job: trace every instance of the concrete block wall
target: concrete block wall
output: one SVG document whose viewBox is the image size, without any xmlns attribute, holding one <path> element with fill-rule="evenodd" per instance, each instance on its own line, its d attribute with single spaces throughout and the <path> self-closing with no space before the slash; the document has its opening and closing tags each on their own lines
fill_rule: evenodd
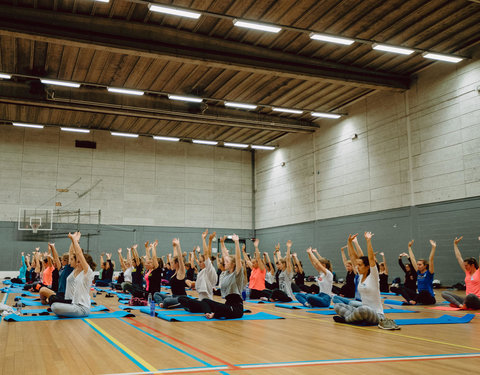
<svg viewBox="0 0 480 375">
<path fill-rule="evenodd" d="M 437 63 L 419 75 L 408 92 L 402 93 L 383 92 L 366 98 L 346 108 L 348 116 L 339 120 L 324 120 L 320 122 L 321 128 L 312 135 L 289 136 L 279 142 L 279 148 L 273 152 L 258 152 L 256 159 L 256 229 L 268 228 L 318 220 L 478 196 L 480 191 L 480 94 L 477 89 L 480 85 L 480 59 L 454 65 Z"/>
<path fill-rule="evenodd" d="M 60 202 L 63 210 L 80 210 L 84 212 L 101 212 L 101 224 L 182 227 L 216 227 L 252 230 L 252 177 L 251 154 L 246 151 L 183 143 L 160 142 L 146 137 L 136 139 L 115 137 L 104 131 L 94 131 L 90 134 L 66 133 L 57 128 L 31 129 L 18 128 L 8 125 L 0 125 L 0 221 L 17 222 L 19 207 L 32 207 L 55 208 L 55 202 Z M 75 147 L 75 140 L 88 140 L 97 142 L 96 150 Z M 81 216 L 81 224 L 95 224 L 98 220 L 97 215 Z M 75 222 L 77 218 L 64 218 L 57 221 L 71 221 Z M 57 189 L 68 189 L 68 192 L 57 192 Z"/>
</svg>

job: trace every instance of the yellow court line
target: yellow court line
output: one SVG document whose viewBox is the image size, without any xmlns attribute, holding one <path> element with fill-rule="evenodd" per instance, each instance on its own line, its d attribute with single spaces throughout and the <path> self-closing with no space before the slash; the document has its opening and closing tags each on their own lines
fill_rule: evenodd
<svg viewBox="0 0 480 375">
<path fill-rule="evenodd" d="M 420 341 L 423 341 L 455 347 L 465 349 L 480 351 L 480 348 L 471 347 L 462 345 L 456 344 L 435 340 L 403 334 L 396 332 L 365 327 L 353 325 L 347 325 L 350 327 L 357 329 L 365 330 L 373 332 L 394 335 L 401 337 L 412 339 Z M 344 326 L 344 324 L 328 321 L 324 318 L 306 316 L 304 318 L 317 320 L 323 323 L 331 324 L 340 325 Z M 294 314 L 281 311 L 280 314 L 284 314 L 288 316 L 299 318 L 299 316 Z M 262 309 L 257 306 L 254 306 L 260 310 L 272 312 L 270 309 Z"/>
<path fill-rule="evenodd" d="M 110 335 L 104 330 L 94 323 L 89 319 L 83 319 L 89 324 L 96 329 L 99 333 L 112 342 L 135 360 L 146 368 L 150 371 L 157 371 L 157 368 L 153 366 L 135 353 L 128 348 L 116 339 Z"/>
</svg>

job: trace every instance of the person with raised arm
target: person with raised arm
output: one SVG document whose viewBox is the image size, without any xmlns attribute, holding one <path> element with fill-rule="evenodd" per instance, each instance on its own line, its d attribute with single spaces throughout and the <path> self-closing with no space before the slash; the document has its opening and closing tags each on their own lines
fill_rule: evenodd
<svg viewBox="0 0 480 375">
<path fill-rule="evenodd" d="M 74 271 L 68 276 L 67 281 L 65 297 L 66 301 L 52 303 L 51 308 L 56 315 L 64 317 L 84 317 L 90 314 L 91 301 L 90 296 L 90 290 L 94 276 L 93 271 L 96 265 L 90 255 L 84 254 L 79 244 L 81 233 L 77 232 L 68 234 L 73 246 L 74 252 L 73 256 L 75 264 Z"/>
<path fill-rule="evenodd" d="M 311 247 L 306 250 L 310 261 L 319 274 L 317 278 L 317 282 L 319 287 L 319 293 L 317 294 L 295 293 L 296 299 L 306 307 L 327 307 L 330 305 L 332 293 L 333 275 L 330 268 L 330 263 L 324 257 L 317 258 Z"/>
<path fill-rule="evenodd" d="M 178 298 L 181 296 L 186 296 L 187 294 L 185 289 L 187 285 L 185 281 L 186 271 L 185 269 L 184 258 L 181 250 L 179 238 L 174 238 L 172 241 L 174 259 L 169 257 L 169 260 L 174 273 L 170 280 L 171 291 L 171 295 L 159 291 L 154 294 L 153 297 L 156 303 L 162 308 L 174 308 L 180 306 Z"/>
<path fill-rule="evenodd" d="M 464 238 L 462 236 L 458 238 L 456 237 L 453 243 L 455 256 L 461 268 L 465 274 L 466 297 L 464 298 L 448 291 L 442 292 L 442 297 L 449 302 L 453 306 L 465 309 L 472 309 L 476 310 L 480 309 L 480 272 L 476 258 L 471 257 L 463 259 L 457 244 Z"/>
<path fill-rule="evenodd" d="M 405 280 L 403 285 L 397 286 L 393 286 L 389 289 L 393 292 L 400 295 L 402 294 L 409 295 L 416 295 L 417 285 L 417 274 L 412 263 L 411 259 L 408 254 L 404 252 L 404 253 L 399 254 L 398 261 L 399 267 L 404 271 L 405 275 Z M 408 259 L 408 263 L 404 264 L 402 258 L 405 257 Z"/>
<path fill-rule="evenodd" d="M 380 284 L 380 292 L 387 293 L 389 292 L 388 277 L 388 268 L 384 252 L 379 252 L 382 257 L 382 262 L 379 263 L 379 268 L 380 268 L 379 272 Z"/>
<path fill-rule="evenodd" d="M 400 329 L 398 325 L 393 320 L 389 319 L 384 316 L 379 287 L 379 275 L 375 260 L 375 256 L 371 240 L 373 235 L 370 231 L 364 234 L 367 244 L 368 256 L 361 256 L 356 260 L 359 278 L 358 290 L 361 296 L 362 302 L 351 301 L 349 304 L 339 303 L 335 303 L 335 312 L 339 315 L 332 317 L 336 322 L 363 325 L 376 325 L 380 328 L 389 330 Z M 348 236 L 348 245 L 352 246 L 353 241 L 358 234 Z"/>
<path fill-rule="evenodd" d="M 212 299 L 194 300 L 191 303 L 195 311 L 200 311 L 204 313 L 206 318 L 210 319 L 214 318 L 218 319 L 221 318 L 230 319 L 241 318 L 243 315 L 243 302 L 241 294 L 245 284 L 245 278 L 241 258 L 241 252 L 239 242 L 239 237 L 233 233 L 232 238 L 235 244 L 235 256 L 230 256 L 225 246 L 221 246 L 222 250 L 222 256 L 225 266 L 225 273 L 221 280 L 220 286 L 221 290 L 221 294 L 226 300 L 225 304 L 214 301 Z"/>
<path fill-rule="evenodd" d="M 133 270 L 132 261 L 131 249 L 127 247 L 127 259 L 124 259 L 122 255 L 122 250 L 120 247 L 117 252 L 118 252 L 119 260 L 120 264 L 123 274 L 123 281 L 121 285 L 122 290 L 125 290 L 125 286 L 129 284 L 131 285 L 132 283 L 132 274 Z"/>
<path fill-rule="evenodd" d="M 258 299 L 266 295 L 262 292 L 266 289 L 265 286 L 265 280 L 266 270 L 265 265 L 260 255 L 259 247 L 259 239 L 254 239 L 254 246 L 255 249 L 254 254 L 254 258 L 251 260 L 247 255 L 244 248 L 243 253 L 244 259 L 246 264 L 251 270 L 249 281 L 250 299 Z"/>
<path fill-rule="evenodd" d="M 263 255 L 263 261 L 265 265 L 267 271 L 265 275 L 265 285 L 266 289 L 272 290 L 278 287 L 279 286 L 275 284 L 275 267 L 272 265 L 268 252 L 264 252 Z"/>
<path fill-rule="evenodd" d="M 62 267 L 62 265 L 55 247 L 54 243 L 48 243 L 48 248 L 50 253 L 48 257 L 50 262 L 52 263 L 51 281 L 51 285 L 45 285 L 41 287 L 39 291 L 40 299 L 42 304 L 48 304 L 48 298 L 51 293 L 57 293 L 59 286 L 59 280 L 60 270 Z M 49 267 L 46 268 L 49 269 Z"/>
<path fill-rule="evenodd" d="M 19 274 L 18 279 L 20 279 L 24 284 L 26 277 L 27 265 L 25 260 L 25 256 L 24 252 L 21 252 L 21 266 L 19 270 Z"/>
<path fill-rule="evenodd" d="M 434 259 L 436 248 L 436 242 L 430 239 L 431 249 L 428 263 L 425 259 L 420 259 L 416 261 L 412 248 L 414 240 L 411 240 L 408 245 L 408 250 L 411 261 L 412 259 L 412 264 L 417 274 L 417 285 L 418 293 L 411 293 L 405 289 L 401 290 L 401 294 L 408 304 L 413 304 L 432 305 L 436 303 L 436 301 L 433 290 L 434 264 Z"/>
<path fill-rule="evenodd" d="M 347 273 L 345 280 L 345 284 L 340 288 L 336 287 L 332 289 L 334 293 L 342 297 L 349 298 L 355 298 L 355 280 L 356 270 L 351 260 L 347 259 L 344 249 L 348 246 L 341 247 L 341 254 L 343 263 Z"/>
<path fill-rule="evenodd" d="M 198 293 L 198 302 L 207 299 L 213 300 L 213 290 L 217 281 L 217 273 L 212 263 L 211 257 L 212 243 L 217 233 L 213 232 L 209 237 L 208 247 L 206 241 L 206 237 L 208 234 L 208 228 L 202 234 L 203 254 L 200 254 L 198 258 L 194 255 L 200 269 L 200 271 L 197 276 L 195 287 Z M 178 299 L 179 302 L 185 310 L 196 313 L 203 312 L 202 307 L 194 302 L 192 301 L 197 301 L 186 296 L 179 296 Z"/>
<path fill-rule="evenodd" d="M 287 248 L 285 258 L 281 258 L 278 254 L 277 257 L 277 267 L 280 272 L 278 275 L 278 288 L 271 291 L 266 290 L 270 295 L 268 299 L 272 302 L 280 301 L 281 302 L 291 302 L 295 297 L 292 290 L 293 270 L 291 259 L 291 253 L 292 241 L 288 240 L 286 244 Z"/>
</svg>

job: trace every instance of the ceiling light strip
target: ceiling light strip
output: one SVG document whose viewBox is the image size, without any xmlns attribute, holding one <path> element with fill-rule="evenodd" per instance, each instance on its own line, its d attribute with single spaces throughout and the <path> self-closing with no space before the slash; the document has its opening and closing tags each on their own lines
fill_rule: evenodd
<svg viewBox="0 0 480 375">
<path fill-rule="evenodd" d="M 246 109 L 252 109 L 252 110 L 257 108 L 257 105 L 249 104 L 245 103 L 229 102 L 227 101 L 223 104 L 227 107 L 239 108 Z"/>
<path fill-rule="evenodd" d="M 153 136 L 153 139 L 163 141 L 177 142 L 180 141 L 180 138 L 175 137 L 157 136 Z"/>
<path fill-rule="evenodd" d="M 178 16 L 184 17 L 192 19 L 198 19 L 201 15 L 201 13 L 185 10 L 178 8 L 166 6 L 155 4 L 149 3 L 148 7 L 150 11 L 160 13 Z"/>
<path fill-rule="evenodd" d="M 209 145 L 217 145 L 218 143 L 217 141 L 201 140 L 193 139 L 192 142 L 196 144 Z"/>
<path fill-rule="evenodd" d="M 316 33 L 311 33 L 310 36 L 311 39 L 316 40 L 338 44 L 346 45 L 348 46 L 354 43 L 356 41 L 355 40 L 326 34 Z"/>
<path fill-rule="evenodd" d="M 32 124 L 23 123 L 17 122 L 13 122 L 12 125 L 18 127 L 32 128 L 43 129 L 44 127 L 44 125 Z"/>
<path fill-rule="evenodd" d="M 168 94 L 168 98 L 171 100 L 185 101 L 187 102 L 200 103 L 204 100 L 201 98 L 190 96 L 184 95 Z"/>
<path fill-rule="evenodd" d="M 115 132 L 111 132 L 111 135 L 116 136 L 126 137 L 133 138 L 138 138 L 139 136 L 140 135 L 131 133 Z"/>
<path fill-rule="evenodd" d="M 80 83 L 64 81 L 55 80 L 45 79 L 40 79 L 41 83 L 51 85 L 63 86 L 66 87 L 79 88 L 81 84 Z"/>
<path fill-rule="evenodd" d="M 315 117 L 329 118 L 333 119 L 337 119 L 341 117 L 341 115 L 339 114 L 330 113 L 318 112 L 312 112 L 311 115 Z"/>
<path fill-rule="evenodd" d="M 424 58 L 453 63 L 457 63 L 463 60 L 463 58 L 458 57 L 454 56 L 441 54 L 435 53 L 426 52 L 422 54 Z"/>
<path fill-rule="evenodd" d="M 144 95 L 144 93 L 143 91 L 127 89 L 121 88 L 107 87 L 107 89 L 109 92 L 125 94 L 130 95 L 135 95 L 139 96 Z"/>
<path fill-rule="evenodd" d="M 233 24 L 238 27 L 248 28 L 251 29 L 260 31 L 264 31 L 274 33 L 278 33 L 282 28 L 278 26 L 274 25 L 271 25 L 263 23 L 259 23 L 245 20 L 235 19 L 234 18 L 233 23 Z"/>
<path fill-rule="evenodd" d="M 75 128 L 67 127 L 61 127 L 61 131 L 71 132 L 84 133 L 90 133 L 90 130 L 88 129 Z"/>
<path fill-rule="evenodd" d="M 0 73 L 0 79 L 11 79 L 11 75 L 3 73 Z"/>
</svg>

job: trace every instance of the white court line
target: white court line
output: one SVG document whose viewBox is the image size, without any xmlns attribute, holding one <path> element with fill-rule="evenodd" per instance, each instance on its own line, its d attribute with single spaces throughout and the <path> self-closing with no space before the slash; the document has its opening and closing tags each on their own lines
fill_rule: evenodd
<svg viewBox="0 0 480 375">
<path fill-rule="evenodd" d="M 134 375 L 157 374 L 182 373 L 207 372 L 223 370 L 229 370 L 231 371 L 238 370 L 285 367 L 312 366 L 318 365 L 351 364 L 371 363 L 380 362 L 397 362 L 406 361 L 429 360 L 454 359 L 476 358 L 480 358 L 480 353 L 461 353 L 457 354 L 443 354 L 435 355 L 413 356 L 388 357 L 368 358 L 337 359 L 312 361 L 284 362 L 256 364 L 245 364 L 235 365 L 236 369 L 232 369 L 227 366 L 197 367 L 178 369 L 167 369 L 149 372 L 116 373 L 107 375 Z"/>
</svg>

